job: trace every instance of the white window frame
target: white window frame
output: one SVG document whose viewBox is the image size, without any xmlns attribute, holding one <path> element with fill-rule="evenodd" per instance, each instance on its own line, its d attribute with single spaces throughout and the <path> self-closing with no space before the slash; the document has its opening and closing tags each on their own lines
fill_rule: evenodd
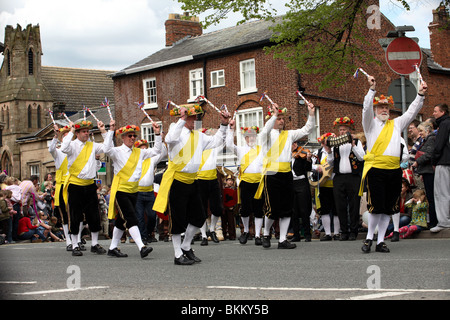
<svg viewBox="0 0 450 320">
<path fill-rule="evenodd" d="M 193 102 L 198 96 L 203 95 L 204 91 L 203 84 L 203 69 L 201 68 L 197 68 L 199 69 L 194 69 L 189 71 L 189 92 L 190 96 L 188 102 Z"/>
<path fill-rule="evenodd" d="M 255 58 L 244 60 L 239 62 L 240 76 L 240 92 L 238 92 L 238 95 L 253 93 L 258 91 L 256 84 L 256 67 Z M 253 65 L 253 68 L 249 68 L 247 67 Z"/>
<path fill-rule="evenodd" d="M 236 116 L 236 132 L 235 132 L 237 139 L 237 146 L 241 146 L 245 145 L 245 140 L 240 128 L 243 127 L 258 126 L 261 132 L 264 125 L 264 113 L 262 107 L 256 107 L 254 108 L 246 109 L 242 110 L 238 110 Z M 250 121 L 248 121 L 249 116 L 252 116 L 253 119 Z"/>
<path fill-rule="evenodd" d="M 151 148 L 154 146 L 155 142 L 155 135 L 153 131 L 153 128 L 151 123 L 142 123 L 141 126 L 141 139 L 144 139 L 148 141 L 149 145 L 150 149 Z M 155 123 L 159 124 L 162 132 L 162 122 L 160 121 L 155 121 Z"/>
<path fill-rule="evenodd" d="M 156 79 L 157 78 L 153 77 L 151 78 L 147 78 L 143 80 L 144 100 L 144 109 L 153 109 L 158 107 L 157 102 L 157 94 Z M 149 83 L 154 83 L 154 87 L 148 86 Z M 153 95 L 152 91 L 153 89 L 154 93 Z"/>
<path fill-rule="evenodd" d="M 40 177 L 40 165 L 35 163 L 36 164 L 30 164 L 29 166 L 30 172 L 30 176 L 36 175 L 36 176 Z"/>
<path fill-rule="evenodd" d="M 211 81 L 211 88 L 214 88 L 221 87 L 225 86 L 225 73 L 224 69 L 219 70 L 211 71 L 210 75 Z"/>
</svg>

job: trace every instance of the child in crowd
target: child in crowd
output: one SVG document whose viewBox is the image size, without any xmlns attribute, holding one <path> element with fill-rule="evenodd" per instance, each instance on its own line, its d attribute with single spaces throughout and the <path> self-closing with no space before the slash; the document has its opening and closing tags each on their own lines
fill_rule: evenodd
<svg viewBox="0 0 450 320">
<path fill-rule="evenodd" d="M 48 224 L 51 228 L 50 232 L 58 238 L 57 242 L 58 241 L 62 241 L 64 239 L 63 228 L 57 226 L 58 221 L 57 217 L 53 216 L 54 217 L 51 217 L 49 222 Z M 54 240 L 56 239 L 52 237 L 53 241 Z"/>
<path fill-rule="evenodd" d="M 10 222 L 11 216 L 10 212 L 12 209 L 12 207 L 8 205 L 6 200 L 7 194 L 6 190 L 0 190 L 0 225 L 1 233 L 5 235 L 5 237 L 7 237 L 10 231 Z"/>
<path fill-rule="evenodd" d="M 424 189 L 417 189 L 413 194 L 413 198 L 404 204 L 406 207 L 412 207 L 412 215 L 410 224 L 399 229 L 400 237 L 403 239 L 409 237 L 414 233 L 417 233 L 427 228 L 428 227 L 427 222 L 428 203 L 426 199 L 426 195 Z M 391 233 L 388 238 L 392 237 L 393 233 Z"/>
</svg>

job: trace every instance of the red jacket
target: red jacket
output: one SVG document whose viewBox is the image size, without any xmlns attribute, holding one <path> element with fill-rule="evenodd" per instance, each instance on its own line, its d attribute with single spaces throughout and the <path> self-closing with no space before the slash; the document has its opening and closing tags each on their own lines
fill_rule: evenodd
<svg viewBox="0 0 450 320">
<path fill-rule="evenodd" d="M 33 226 L 31 223 L 30 219 L 28 217 L 24 217 L 20 219 L 18 225 L 18 235 L 27 232 L 31 229 L 35 229 L 39 226 Z"/>
</svg>

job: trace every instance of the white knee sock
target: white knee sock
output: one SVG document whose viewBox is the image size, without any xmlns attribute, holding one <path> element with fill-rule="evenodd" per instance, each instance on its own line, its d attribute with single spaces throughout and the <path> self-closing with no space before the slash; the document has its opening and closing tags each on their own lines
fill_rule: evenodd
<svg viewBox="0 0 450 320">
<path fill-rule="evenodd" d="M 322 224 L 324 228 L 324 230 L 326 235 L 331 235 L 331 219 L 329 214 L 326 214 L 321 216 Z"/>
<path fill-rule="evenodd" d="M 400 231 L 399 230 L 400 213 L 397 213 L 393 215 L 392 214 L 392 219 L 395 233 L 396 232 Z"/>
<path fill-rule="evenodd" d="M 81 241 L 82 236 L 81 235 L 84 228 L 83 222 L 80 222 L 79 229 L 78 238 L 78 242 L 82 242 Z"/>
<path fill-rule="evenodd" d="M 264 219 L 264 236 L 268 236 L 270 235 L 270 231 L 272 226 L 274 222 L 274 220 L 269 218 L 266 216 Z"/>
<path fill-rule="evenodd" d="M 380 214 L 380 220 L 378 224 L 378 233 L 377 244 L 378 244 L 384 241 L 385 234 L 390 221 L 390 216 L 385 214 Z"/>
<path fill-rule="evenodd" d="M 190 224 L 189 223 L 186 229 L 184 239 L 182 244 L 181 245 L 181 249 L 188 251 L 191 249 L 191 242 L 195 234 L 198 230 L 199 228 L 194 226 Z"/>
<path fill-rule="evenodd" d="M 113 230 L 112 238 L 111 243 L 109 249 L 112 250 L 116 248 L 117 248 L 124 231 L 119 229 L 116 227 L 114 227 Z"/>
<path fill-rule="evenodd" d="M 366 238 L 367 239 L 373 240 L 373 235 L 374 237 L 375 230 L 379 223 L 381 214 L 375 214 L 369 213 L 368 222 L 368 230 Z M 384 237 L 384 234 L 383 235 Z"/>
<path fill-rule="evenodd" d="M 68 224 L 64 224 L 63 227 L 64 235 L 66 239 L 66 245 L 70 245 L 71 243 L 71 237 L 69 233 L 68 232 Z"/>
<path fill-rule="evenodd" d="M 260 237 L 261 230 L 263 223 L 263 218 L 255 218 L 255 237 Z"/>
<path fill-rule="evenodd" d="M 202 236 L 202 238 L 207 238 L 206 231 L 207 227 L 207 223 L 205 220 L 205 222 L 201 228 L 200 229 Z"/>
<path fill-rule="evenodd" d="M 220 217 L 217 217 L 213 215 L 211 215 L 211 217 L 210 232 L 211 232 L 215 231 L 216 225 L 219 218 Z"/>
<path fill-rule="evenodd" d="M 172 237 L 172 242 L 174 249 L 175 257 L 178 258 L 183 255 L 183 253 L 181 249 L 181 234 L 173 234 Z"/>
<path fill-rule="evenodd" d="M 334 233 L 335 235 L 340 233 L 340 223 L 339 218 L 336 214 L 333 218 Z"/>
<path fill-rule="evenodd" d="M 73 249 L 79 246 L 78 243 L 79 242 L 78 239 L 78 235 L 71 234 L 70 237 L 71 235 L 72 247 Z"/>
<path fill-rule="evenodd" d="M 279 221 L 280 232 L 279 241 L 281 243 L 286 240 L 286 238 L 290 222 L 291 218 L 289 217 L 283 217 L 285 218 L 280 218 Z"/>
<path fill-rule="evenodd" d="M 244 232 L 248 233 L 249 231 L 249 217 L 241 217 L 243 224 L 244 228 Z"/>
<path fill-rule="evenodd" d="M 94 246 L 98 244 L 98 238 L 99 232 L 91 232 L 91 246 Z"/>
<path fill-rule="evenodd" d="M 138 227 L 136 226 L 134 226 L 128 229 L 128 230 L 132 238 L 135 242 L 138 247 L 139 250 L 141 250 L 144 245 L 142 241 L 140 232 Z"/>
</svg>

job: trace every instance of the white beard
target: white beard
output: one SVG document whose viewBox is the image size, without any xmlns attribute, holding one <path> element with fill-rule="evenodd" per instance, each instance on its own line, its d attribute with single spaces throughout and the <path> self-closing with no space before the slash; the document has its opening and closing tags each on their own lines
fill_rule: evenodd
<svg viewBox="0 0 450 320">
<path fill-rule="evenodd" d="M 389 119 L 389 115 L 388 114 L 382 115 L 384 114 L 376 114 L 376 116 L 380 121 L 384 122 L 388 120 Z"/>
</svg>

